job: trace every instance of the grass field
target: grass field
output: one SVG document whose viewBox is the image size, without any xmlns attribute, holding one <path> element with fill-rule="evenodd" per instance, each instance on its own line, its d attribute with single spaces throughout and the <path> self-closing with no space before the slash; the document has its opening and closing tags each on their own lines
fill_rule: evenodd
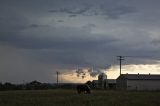
<svg viewBox="0 0 160 106">
<path fill-rule="evenodd" d="M 76 94 L 78 93 L 74 90 L 67 90 L 58 89 L 54 90 L 50 90 L 30 91 L 6 91 L 0 92 L 0 106 L 160 106 L 160 92 L 148 92 L 124 91 L 112 91 L 102 90 L 92 91 L 92 94 Z"/>
</svg>

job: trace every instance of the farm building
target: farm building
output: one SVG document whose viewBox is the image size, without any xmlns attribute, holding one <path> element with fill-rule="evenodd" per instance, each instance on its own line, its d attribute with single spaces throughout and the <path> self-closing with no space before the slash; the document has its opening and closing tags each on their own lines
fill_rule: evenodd
<svg viewBox="0 0 160 106">
<path fill-rule="evenodd" d="M 117 89 L 132 90 L 160 90 L 160 75 L 142 74 L 123 74 L 119 76 L 116 81 L 117 83 Z"/>
<path fill-rule="evenodd" d="M 108 89 L 116 89 L 116 80 L 114 79 L 107 79 L 108 85 Z"/>
<path fill-rule="evenodd" d="M 107 88 L 107 84 L 108 86 L 107 81 L 107 75 L 105 73 L 101 73 L 100 75 L 99 73 L 98 80 L 99 88 Z"/>
<path fill-rule="evenodd" d="M 98 80 L 94 80 L 92 81 L 92 85 L 94 88 L 98 88 L 102 89 L 106 88 L 108 84 L 107 83 L 107 75 L 105 73 L 101 73 L 98 77 Z"/>
<path fill-rule="evenodd" d="M 115 89 L 116 87 L 116 80 L 112 79 L 107 79 L 107 75 L 105 73 L 101 73 L 98 77 L 98 80 L 93 80 L 92 83 L 93 88 L 106 89 L 106 88 L 109 89 Z"/>
</svg>

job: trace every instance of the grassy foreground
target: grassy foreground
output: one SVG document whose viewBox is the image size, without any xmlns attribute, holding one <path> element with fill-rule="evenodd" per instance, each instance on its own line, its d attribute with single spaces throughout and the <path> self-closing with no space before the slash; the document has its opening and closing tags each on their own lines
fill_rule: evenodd
<svg viewBox="0 0 160 106">
<path fill-rule="evenodd" d="M 50 90 L 30 91 L 6 91 L 0 92 L 0 106 L 160 106 L 160 92 L 143 92 L 115 91 L 109 91 L 105 90 L 99 91 L 92 91 L 92 94 L 76 94 L 78 93 L 74 90 L 67 90 L 57 89 L 55 90 Z"/>
</svg>

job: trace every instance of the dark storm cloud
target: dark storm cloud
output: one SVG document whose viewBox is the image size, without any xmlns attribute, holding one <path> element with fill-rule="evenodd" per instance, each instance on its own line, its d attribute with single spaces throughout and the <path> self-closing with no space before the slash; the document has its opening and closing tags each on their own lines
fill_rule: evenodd
<svg viewBox="0 0 160 106">
<path fill-rule="evenodd" d="M 26 18 L 20 15 L 11 14 L 7 15 L 9 14 L 4 14 L 2 18 L 0 20 L 0 27 L 1 27 L 0 31 L 1 33 L 4 32 L 8 32 L 15 31 L 13 32 L 21 30 L 27 27 L 23 25 L 26 25 L 27 23 L 27 22 Z"/>
<path fill-rule="evenodd" d="M 0 41 L 11 45 L 17 47 L 31 49 L 46 49 L 50 48 L 61 49 L 76 49 L 74 50 L 78 49 L 82 49 L 84 50 L 91 49 L 95 49 L 100 47 L 104 45 L 105 44 L 109 44 L 113 42 L 117 41 L 117 39 L 111 38 L 109 37 L 103 40 L 90 39 L 82 40 L 82 41 L 78 39 L 74 38 L 71 37 L 70 40 L 66 40 L 61 38 L 57 38 L 57 39 L 53 37 L 53 39 L 45 38 L 47 39 L 33 37 L 29 36 L 15 35 L 1 35 L 0 37 Z M 62 35 L 60 36 L 64 36 L 66 35 Z"/>
<path fill-rule="evenodd" d="M 45 43 L 44 44 L 42 39 L 35 38 L 24 36 L 24 37 L 20 35 L 13 35 L 5 36 L 7 35 L 3 35 L 1 36 L 0 37 L 0 41 L 1 41 L 10 45 L 13 46 L 20 48 L 24 48 L 28 49 L 26 48 L 30 49 L 28 48 L 32 49 L 45 48 L 45 47 L 47 48 L 51 45 L 47 42 Z"/>
<path fill-rule="evenodd" d="M 82 13 L 88 12 L 86 11 L 90 9 L 87 7 L 85 8 L 79 9 L 73 8 L 69 9 L 67 8 L 63 8 L 56 10 L 50 10 L 47 12 L 56 13 L 60 13 L 58 12 L 63 13 L 67 13 L 73 15 L 84 14 Z"/>
<path fill-rule="evenodd" d="M 1 66 L 0 70 L 4 70 L 0 74 L 1 79 L 3 75 L 3 80 L 10 79 L 14 80 L 16 73 L 20 73 L 19 77 L 16 81 L 24 78 L 30 80 L 35 78 L 47 81 L 51 81 L 52 77 L 49 75 L 66 68 L 70 69 L 73 67 L 93 67 L 98 69 L 100 67 L 106 68 L 107 65 L 118 64 L 116 56 L 119 55 L 148 56 L 153 55 L 158 57 L 160 52 L 159 47 L 160 42 L 158 38 L 159 34 L 159 17 L 160 19 L 159 8 L 160 1 L 154 0 L 136 0 L 132 1 L 126 0 L 59 0 L 16 0 L 12 1 L 6 0 L 1 0 L 0 3 L 0 46 Z M 122 63 L 127 64 L 131 64 L 152 63 L 142 59 L 129 60 Z M 7 75 L 11 70 L 13 70 L 11 74 Z"/>
<path fill-rule="evenodd" d="M 60 22 L 60 23 L 65 21 L 63 20 L 59 20 L 56 22 Z"/>
<path fill-rule="evenodd" d="M 32 24 L 28 26 L 28 28 L 32 28 L 45 27 L 49 27 L 46 25 L 42 25 L 36 24 Z M 27 28 L 27 27 L 26 26 L 26 28 Z"/>
<path fill-rule="evenodd" d="M 49 38 L 43 38 L 31 36 L 25 36 L 19 35 L 16 33 L 12 33 L 12 35 L 7 35 L 0 36 L 0 41 L 13 47 L 17 48 L 30 49 L 34 51 L 34 50 L 38 50 L 38 52 L 32 52 L 32 55 L 30 55 L 31 58 L 41 62 L 44 63 L 51 63 L 55 64 L 55 63 L 66 67 L 75 66 L 91 66 L 98 67 L 104 65 L 103 63 L 102 65 L 101 59 L 96 59 L 100 56 L 98 55 L 104 55 L 100 52 L 103 52 L 105 48 L 107 50 L 111 50 L 112 46 L 111 43 L 116 42 L 119 40 L 109 36 L 104 39 L 100 39 L 94 38 L 91 37 L 98 36 L 102 36 L 100 35 L 90 34 L 83 29 L 85 29 L 93 27 L 97 27 L 93 24 L 89 24 L 81 29 L 63 28 L 67 30 L 62 30 L 65 32 L 64 35 L 58 31 L 57 34 L 58 34 L 56 37 L 56 34 L 54 35 L 53 33 L 53 37 Z M 44 52 L 43 49 L 52 49 L 47 52 Z M 67 34 L 69 38 L 65 39 L 66 34 Z M 90 58 L 95 58 L 95 60 L 90 60 Z M 61 37 L 57 38 L 57 36 L 61 36 Z M 89 36 L 89 38 L 87 37 L 85 36 Z M 55 32 L 56 33 L 56 30 L 54 30 Z M 92 53 L 92 54 L 89 53 L 93 52 Z M 78 37 L 73 37 L 76 36 Z"/>
<path fill-rule="evenodd" d="M 156 47 L 156 45 L 160 45 L 160 39 L 158 37 L 157 39 L 153 39 L 151 43 L 155 45 Z"/>
<path fill-rule="evenodd" d="M 54 13 L 64 13 L 69 14 L 70 17 L 74 17 L 80 15 L 85 15 L 83 16 L 88 15 L 93 15 L 88 12 L 89 11 L 89 7 L 85 7 L 80 9 L 78 8 L 70 8 L 72 9 L 68 8 L 63 8 L 56 10 L 50 10 L 47 12 Z"/>
<path fill-rule="evenodd" d="M 74 7 L 70 8 L 63 8 L 50 10 L 47 12 L 54 13 L 65 13 L 69 15 L 69 17 L 76 17 L 80 15 L 85 16 L 99 16 L 97 15 L 107 16 L 109 18 L 113 19 L 117 19 L 122 15 L 128 14 L 136 12 L 136 9 L 128 6 L 122 5 L 114 5 L 114 1 L 113 4 L 108 4 L 108 2 L 105 3 L 107 4 L 97 4 L 95 7 L 95 4 L 91 5 L 82 5 L 81 7 L 75 8 L 77 7 L 73 8 Z"/>
<path fill-rule="evenodd" d="M 131 7 L 123 6 L 121 6 L 113 8 L 106 8 L 103 6 L 102 5 L 102 10 L 103 10 L 105 15 L 109 17 L 107 18 L 113 19 L 117 19 L 121 17 L 119 16 L 121 16 L 129 14 L 137 12 L 136 11 L 136 9 Z"/>
</svg>

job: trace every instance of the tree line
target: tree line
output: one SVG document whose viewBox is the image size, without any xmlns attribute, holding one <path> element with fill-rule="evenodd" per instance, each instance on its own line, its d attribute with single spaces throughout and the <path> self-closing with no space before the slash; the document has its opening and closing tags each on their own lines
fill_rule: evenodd
<svg viewBox="0 0 160 106">
<path fill-rule="evenodd" d="M 53 89 L 57 87 L 53 84 L 45 83 L 43 83 L 39 82 L 35 80 L 36 81 L 32 81 L 28 83 L 24 84 L 13 84 L 9 82 L 4 83 L 0 83 L 0 91 L 13 90 L 40 90 Z"/>
</svg>

